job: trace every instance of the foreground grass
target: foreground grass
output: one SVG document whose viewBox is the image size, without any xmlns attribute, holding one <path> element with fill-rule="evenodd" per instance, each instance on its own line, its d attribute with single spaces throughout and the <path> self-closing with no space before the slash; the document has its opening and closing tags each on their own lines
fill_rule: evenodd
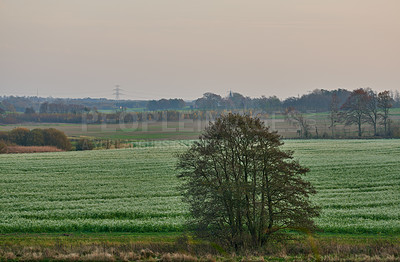
<svg viewBox="0 0 400 262">
<path fill-rule="evenodd" d="M 381 237 L 374 235 L 315 235 L 311 237 L 297 234 L 291 235 L 289 240 L 283 242 L 275 241 L 261 249 L 251 251 L 239 252 L 235 254 L 211 243 L 195 240 L 190 237 L 185 237 L 179 234 L 124 234 L 108 233 L 104 234 L 94 233 L 55 233 L 51 234 L 6 234 L 0 235 L 0 260 L 11 261 L 59 260 L 68 261 L 208 261 L 262 261 L 266 260 L 281 261 L 312 261 L 316 260 L 331 261 L 343 260 L 350 261 L 400 261 L 400 237 Z"/>
</svg>

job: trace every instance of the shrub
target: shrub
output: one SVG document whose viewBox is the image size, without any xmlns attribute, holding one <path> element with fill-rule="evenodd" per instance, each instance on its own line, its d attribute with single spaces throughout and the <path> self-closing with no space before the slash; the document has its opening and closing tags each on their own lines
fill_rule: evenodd
<svg viewBox="0 0 400 262">
<path fill-rule="evenodd" d="M 43 129 L 43 133 L 45 145 L 55 146 L 60 149 L 64 150 L 68 150 L 67 151 L 71 149 L 71 145 L 70 142 L 64 132 L 58 130 L 53 128 L 48 128 L 50 129 Z"/>
<path fill-rule="evenodd" d="M 7 141 L 9 140 L 9 132 L 5 131 L 0 131 L 0 140 Z"/>
<path fill-rule="evenodd" d="M 4 154 L 7 153 L 8 149 L 7 151 L 7 144 L 5 142 L 0 140 L 0 154 Z"/>
<path fill-rule="evenodd" d="M 76 149 L 77 151 L 92 150 L 94 149 L 94 144 L 88 139 L 81 139 L 77 142 L 76 147 Z"/>
<path fill-rule="evenodd" d="M 29 146 L 44 146 L 45 144 L 43 130 L 41 129 L 33 129 L 27 134 L 26 141 L 26 145 Z"/>
<path fill-rule="evenodd" d="M 9 134 L 9 141 L 18 145 L 20 145 L 25 146 L 27 137 L 30 131 L 29 129 L 21 127 L 17 127 L 19 128 L 14 128 Z"/>
</svg>

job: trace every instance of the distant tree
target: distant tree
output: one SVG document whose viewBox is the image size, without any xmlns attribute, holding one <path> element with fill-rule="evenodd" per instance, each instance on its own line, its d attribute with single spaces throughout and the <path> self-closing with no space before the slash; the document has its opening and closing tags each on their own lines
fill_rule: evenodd
<svg viewBox="0 0 400 262">
<path fill-rule="evenodd" d="M 26 141 L 26 145 L 29 146 L 44 146 L 45 144 L 43 130 L 41 129 L 33 129 L 27 134 Z"/>
<path fill-rule="evenodd" d="M 42 114 L 48 113 L 48 105 L 49 103 L 47 102 L 45 102 L 41 104 L 39 109 L 39 113 Z"/>
<path fill-rule="evenodd" d="M 379 121 L 380 116 L 379 112 L 378 99 L 376 92 L 370 89 L 366 90 L 368 96 L 367 99 L 365 114 L 365 122 L 366 122 L 372 125 L 374 130 L 374 136 L 377 136 L 377 125 Z"/>
<path fill-rule="evenodd" d="M 181 188 L 185 201 L 189 204 L 189 208 L 192 218 L 189 222 L 194 228 L 198 236 L 238 249 L 242 248 L 259 247 L 267 243 L 275 232 L 285 229 L 295 228 L 312 229 L 313 223 L 312 218 L 318 215 L 318 209 L 310 203 L 309 195 L 316 194 L 313 186 L 302 178 L 309 170 L 293 160 L 293 152 L 283 151 L 279 148 L 283 143 L 276 132 L 272 132 L 257 118 L 235 114 L 230 114 L 219 118 L 207 128 L 197 141 L 184 153 L 179 156 L 178 169 L 181 173 L 177 176 L 184 181 Z"/>
<path fill-rule="evenodd" d="M 196 107 L 200 109 L 213 110 L 215 110 L 219 108 L 223 105 L 223 101 L 222 97 L 213 93 L 208 92 L 208 93 L 203 94 L 203 97 L 196 100 L 195 103 Z"/>
<path fill-rule="evenodd" d="M 110 139 L 106 139 L 105 144 L 105 148 L 107 149 L 111 149 L 112 141 Z"/>
<path fill-rule="evenodd" d="M 16 112 L 15 106 L 9 102 L 7 101 L 2 101 L 3 108 L 6 112 L 10 112 L 12 113 Z"/>
<path fill-rule="evenodd" d="M 234 92 L 231 92 L 227 98 L 225 98 L 225 102 L 224 100 L 225 106 L 223 107 L 230 109 L 244 109 L 248 107 L 249 102 L 249 98 L 244 97 L 242 94 Z"/>
<path fill-rule="evenodd" d="M 308 110 L 319 112 L 328 112 L 330 109 L 330 103 L 332 99 L 332 95 L 334 92 L 337 96 L 339 101 L 345 101 L 351 93 L 344 89 L 339 89 L 331 91 L 326 90 L 322 89 L 316 89 L 311 92 L 300 97 L 290 97 L 286 99 L 282 102 L 284 108 L 293 107 L 301 112 L 305 112 Z"/>
<path fill-rule="evenodd" d="M 77 151 L 92 150 L 94 149 L 94 145 L 91 140 L 84 138 L 78 141 L 76 145 L 76 149 Z"/>
<path fill-rule="evenodd" d="M 310 126 L 307 120 L 302 113 L 296 110 L 295 108 L 290 107 L 286 109 L 285 114 L 285 118 L 289 121 L 293 121 L 293 120 L 299 125 L 300 129 L 300 137 L 305 138 L 309 138 L 311 135 L 310 130 Z"/>
<path fill-rule="evenodd" d="M 2 115 L 6 113 L 6 112 L 1 106 L 0 108 L 0 115 Z"/>
<path fill-rule="evenodd" d="M 14 128 L 14 129 L 10 131 L 9 138 L 10 141 L 15 144 L 25 146 L 27 137 L 30 131 L 30 130 L 26 128 L 18 127 L 19 128 Z"/>
<path fill-rule="evenodd" d="M 361 88 L 353 91 L 345 102 L 341 108 L 344 112 L 340 115 L 344 121 L 346 125 L 356 124 L 358 128 L 358 136 L 361 137 L 362 135 L 362 125 L 365 121 L 365 115 L 368 109 L 367 108 L 369 100 L 368 92 Z"/>
<path fill-rule="evenodd" d="M 275 96 L 271 96 L 269 97 L 268 98 L 268 103 L 267 112 L 271 112 L 275 110 L 277 111 L 281 110 L 281 107 L 282 103 L 279 99 L 279 98 Z"/>
<path fill-rule="evenodd" d="M 51 103 L 45 102 L 40 105 L 39 112 L 41 114 L 72 114 L 76 115 L 77 114 L 81 114 L 85 112 L 89 112 L 90 110 L 91 109 L 83 105 L 71 104 L 66 104 L 61 100 L 54 103 Z"/>
<path fill-rule="evenodd" d="M 395 90 L 393 98 L 396 105 L 396 107 L 400 107 L 400 92 L 397 90 Z"/>
<path fill-rule="evenodd" d="M 339 121 L 339 101 L 338 97 L 336 93 L 333 93 L 332 96 L 330 106 L 330 113 L 329 117 L 330 121 L 330 125 L 332 138 L 335 137 L 335 127 L 336 125 Z"/>
<path fill-rule="evenodd" d="M 180 99 L 162 99 L 160 100 L 153 100 L 149 101 L 147 106 L 148 110 L 152 111 L 161 110 L 174 110 L 181 109 L 185 107 L 185 103 L 184 100 Z"/>
<path fill-rule="evenodd" d="M 389 127 L 389 111 L 392 106 L 392 102 L 393 100 L 390 95 L 390 92 L 388 91 L 383 91 L 378 94 L 378 106 L 382 111 L 381 115 L 382 119 L 382 123 L 384 126 L 384 131 L 385 137 L 390 132 Z"/>
<path fill-rule="evenodd" d="M 253 101 L 254 108 L 257 108 L 268 113 L 271 113 L 275 111 L 280 111 L 282 103 L 278 97 L 274 96 L 267 97 L 263 96 L 260 98 L 255 98 Z"/>
<path fill-rule="evenodd" d="M 71 146 L 70 142 L 65 134 L 61 131 L 53 128 L 48 128 L 50 129 L 44 129 L 43 132 L 44 139 L 45 143 L 45 145 L 55 146 L 60 149 L 65 150 L 71 150 Z"/>
<path fill-rule="evenodd" d="M 26 108 L 24 113 L 27 114 L 35 114 L 36 113 L 34 109 L 32 108 L 34 107 L 28 107 Z"/>
</svg>

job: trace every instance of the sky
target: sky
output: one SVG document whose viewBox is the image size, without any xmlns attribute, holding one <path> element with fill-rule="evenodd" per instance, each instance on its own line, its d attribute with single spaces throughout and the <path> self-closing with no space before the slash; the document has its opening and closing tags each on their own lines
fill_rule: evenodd
<svg viewBox="0 0 400 262">
<path fill-rule="evenodd" d="M 369 87 L 377 91 L 400 89 L 400 35 L 400 0 L 157 0 L 0 0 L 0 95 L 36 96 L 71 97 L 98 97 L 113 98 L 113 90 L 117 84 L 123 89 L 120 99 L 150 99 L 171 98 L 196 99 L 206 92 L 211 92 L 226 96 L 230 90 L 252 97 L 269 96 L 275 95 L 281 98 L 305 94 L 317 88 L 328 89 L 345 88 L 350 90 Z"/>
</svg>

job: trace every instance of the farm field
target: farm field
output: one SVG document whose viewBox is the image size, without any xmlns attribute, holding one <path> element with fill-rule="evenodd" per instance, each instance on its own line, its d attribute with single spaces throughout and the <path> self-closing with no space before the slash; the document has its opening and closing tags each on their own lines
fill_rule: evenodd
<svg viewBox="0 0 400 262">
<path fill-rule="evenodd" d="M 51 123 L 28 123 L 18 124 L 0 125 L 0 131 L 9 131 L 17 127 L 25 127 L 29 129 L 40 128 L 55 128 L 64 132 L 68 137 L 73 138 L 87 137 L 94 139 L 117 139 L 129 141 L 150 140 L 176 140 L 197 139 L 204 128 L 208 123 L 208 120 L 199 121 L 185 120 L 185 122 L 169 121 L 160 122 L 156 121 L 149 121 L 144 124 L 140 123 L 112 124 L 89 124 Z M 266 124 L 271 127 L 271 130 L 277 130 L 285 138 L 298 138 L 298 132 L 299 126 L 295 123 L 290 123 L 286 121 L 283 115 L 278 113 L 270 115 L 268 119 L 264 120 Z M 304 115 L 310 126 L 310 131 L 313 136 L 331 135 L 329 113 L 308 113 Z M 339 123 L 335 128 L 335 133 L 340 136 L 349 137 L 357 137 L 357 129 L 356 125 L 348 126 Z M 400 108 L 392 108 L 390 114 L 395 126 L 400 123 Z M 373 130 L 370 125 L 364 124 L 362 130 L 364 136 L 373 136 Z M 378 131 L 382 131 L 382 127 L 378 127 Z"/>
<path fill-rule="evenodd" d="M 183 232 L 187 208 L 181 201 L 180 196 L 176 189 L 179 183 L 175 176 L 175 159 L 174 154 L 183 150 L 191 143 L 187 141 L 171 141 L 147 147 L 130 149 L 10 155 L 0 155 L 0 233 L 29 232 L 149 232 Z M 316 220 L 317 225 L 326 233 L 353 234 L 373 234 L 400 235 L 400 140 L 288 140 L 285 145 L 286 149 L 296 150 L 295 157 L 304 165 L 312 170 L 306 178 L 316 186 L 318 193 L 314 198 L 314 202 L 322 207 L 322 216 Z"/>
</svg>

